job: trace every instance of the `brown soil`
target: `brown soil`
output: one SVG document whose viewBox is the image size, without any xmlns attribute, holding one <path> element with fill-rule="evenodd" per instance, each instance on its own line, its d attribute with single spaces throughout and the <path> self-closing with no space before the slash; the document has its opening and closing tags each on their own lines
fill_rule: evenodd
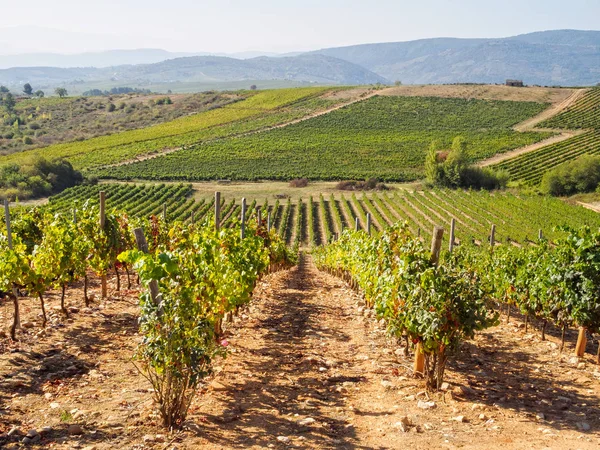
<svg viewBox="0 0 600 450">
<path fill-rule="evenodd" d="M 484 167 L 494 165 L 516 157 L 526 153 L 532 152 L 546 146 L 558 143 L 576 136 L 585 132 L 585 130 L 574 130 L 572 131 L 564 131 L 557 135 L 548 138 L 533 144 L 522 147 L 502 153 L 478 162 L 476 166 Z"/>
<path fill-rule="evenodd" d="M 589 90 L 585 89 L 579 89 L 573 91 L 567 98 L 559 102 L 555 103 L 550 107 L 543 111 L 539 114 L 523 122 L 514 126 L 515 130 L 520 132 L 529 131 L 535 128 L 539 123 L 552 117 L 563 111 L 584 95 Z M 556 131 L 552 129 L 538 128 L 538 130 L 543 130 Z"/>
<path fill-rule="evenodd" d="M 363 306 L 360 298 L 341 281 L 316 270 L 307 256 L 297 268 L 267 276 L 258 286 L 252 303 L 227 330 L 230 352 L 227 358 L 216 362 L 216 373 L 199 391 L 184 431 L 170 433 L 162 429 L 152 405 L 148 382 L 136 372 L 130 358 L 138 340 L 136 290 L 117 293 L 87 309 L 82 306 L 80 286 L 69 290 L 69 303 L 80 308 L 67 320 L 55 308 L 59 300 L 53 292 L 48 302 L 52 318 L 46 330 L 39 328 L 38 303 L 30 299 L 22 299 L 23 321 L 35 321 L 37 326 L 20 331 L 21 341 L 15 344 L 5 338 L 0 340 L 0 434 L 16 426 L 23 430 L 52 426 L 36 448 L 157 449 L 250 449 L 275 448 L 338 449 L 522 448 L 585 449 L 600 445 L 599 372 L 590 353 L 581 362 L 570 359 L 576 331 L 569 333 L 567 350 L 558 353 L 559 339 L 554 333 L 543 343 L 537 331 L 525 333 L 520 318 L 479 334 L 474 341 L 465 342 L 446 370 L 450 386 L 446 393 L 426 395 L 422 380 L 411 377 L 411 361 Z M 7 322 L 13 309 L 7 304 L 0 305 L 0 320 Z M 67 434 L 68 422 L 82 425 L 82 436 Z M 420 409 L 419 401 L 434 401 L 433 409 Z M 11 441 L 3 439 L 4 448 L 19 448 Z M 99 287 L 95 280 L 91 290 L 98 294 Z M 400 422 L 408 424 L 403 432 Z"/>
<path fill-rule="evenodd" d="M 379 95 L 404 96 L 424 96 L 457 98 L 520 101 L 531 101 L 541 103 L 550 103 L 555 104 L 560 103 L 573 94 L 574 90 L 565 88 L 525 87 L 521 88 L 509 87 L 501 85 L 405 85 L 384 89 Z"/>
<path fill-rule="evenodd" d="M 585 132 L 585 130 L 572 130 L 566 131 L 561 129 L 535 128 L 538 124 L 558 114 L 566 109 L 588 91 L 586 89 L 570 90 L 562 89 L 563 93 L 569 91 L 570 95 L 564 99 L 560 97 L 555 97 L 555 102 L 548 108 L 537 115 L 518 124 L 513 127 L 514 131 L 523 132 L 531 131 L 554 132 L 558 134 L 533 144 L 515 149 L 504 153 L 498 154 L 492 157 L 477 163 L 478 166 L 484 167 L 500 163 L 526 153 L 532 152 L 546 146 L 558 143 L 576 136 Z"/>
</svg>

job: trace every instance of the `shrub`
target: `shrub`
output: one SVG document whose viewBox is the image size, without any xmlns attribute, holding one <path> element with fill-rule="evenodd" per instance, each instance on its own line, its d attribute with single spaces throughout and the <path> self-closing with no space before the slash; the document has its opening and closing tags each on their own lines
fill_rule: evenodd
<svg viewBox="0 0 600 450">
<path fill-rule="evenodd" d="M 29 129 L 34 130 L 38 130 L 42 127 L 37 123 L 35 122 L 31 122 L 28 126 Z"/>
<path fill-rule="evenodd" d="M 109 103 L 107 109 L 108 112 L 112 112 L 115 111 L 116 107 L 113 103 Z"/>
<path fill-rule="evenodd" d="M 304 178 L 298 178 L 300 179 L 294 179 L 289 182 L 290 187 L 300 188 L 305 187 L 308 185 L 308 179 Z"/>
<path fill-rule="evenodd" d="M 509 174 L 504 171 L 500 171 L 496 172 L 491 169 L 472 166 L 464 168 L 461 174 L 461 186 L 469 188 L 491 190 L 505 188 L 509 180 Z"/>
<path fill-rule="evenodd" d="M 556 196 L 570 195 L 583 192 L 591 192 L 598 188 L 600 181 L 600 156 L 584 155 L 575 160 L 563 164 L 546 173 L 543 177 L 540 186 L 541 190 L 546 193 Z"/>
<path fill-rule="evenodd" d="M 23 139 L 23 143 L 27 145 L 29 145 L 33 144 L 33 139 L 31 137 L 27 136 L 26 135 Z"/>
<path fill-rule="evenodd" d="M 467 145 L 466 141 L 460 136 L 453 139 L 452 148 L 450 151 L 437 151 L 439 143 L 434 141 L 431 145 L 425 159 L 425 169 L 426 183 L 430 185 L 435 185 L 455 188 L 457 187 L 492 190 L 505 188 L 509 180 L 509 176 L 507 172 L 496 172 L 491 169 L 468 165 Z"/>
<path fill-rule="evenodd" d="M 371 178 L 364 181 L 355 181 L 351 180 L 341 181 L 336 184 L 336 189 L 340 190 L 359 191 L 377 190 L 381 191 L 390 189 L 385 184 L 380 182 L 375 178 Z"/>
</svg>

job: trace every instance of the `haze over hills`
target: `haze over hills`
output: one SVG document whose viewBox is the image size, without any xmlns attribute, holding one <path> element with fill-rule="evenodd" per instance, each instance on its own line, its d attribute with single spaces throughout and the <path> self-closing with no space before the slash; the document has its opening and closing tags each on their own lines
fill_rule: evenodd
<svg viewBox="0 0 600 450">
<path fill-rule="evenodd" d="M 461 83 L 465 82 L 490 83 L 502 82 L 507 78 L 523 79 L 527 84 L 559 85 L 588 85 L 600 82 L 600 31 L 556 30 L 528 34 L 500 39 L 473 39 L 439 38 L 393 43 L 368 44 L 319 50 L 312 53 L 331 56 L 355 63 L 391 80 L 400 80 L 407 84 Z"/>
<path fill-rule="evenodd" d="M 206 52 L 191 53 L 181 52 L 171 52 L 160 49 L 140 48 L 142 49 L 120 49 L 97 52 L 91 52 L 71 54 L 49 53 L 25 53 L 0 55 L 0 69 L 31 67 L 49 67 L 64 68 L 91 67 L 102 68 L 121 65 L 144 64 L 151 64 L 181 57 L 196 56 L 221 56 L 239 59 L 247 59 L 265 56 L 273 57 L 284 56 L 296 56 L 302 53 L 280 54 L 269 52 L 251 51 L 228 54 L 222 53 L 213 54 Z"/>
<path fill-rule="evenodd" d="M 27 82 L 34 83 L 39 89 L 52 89 L 57 86 L 118 86 L 141 87 L 158 84 L 166 90 L 175 83 L 202 83 L 205 88 L 217 83 L 253 80 L 280 80 L 292 82 L 331 84 L 358 84 L 391 83 L 397 80 L 407 84 L 472 83 L 502 83 L 508 78 L 522 79 L 526 84 L 555 85 L 593 85 L 600 82 L 600 31 L 554 30 L 497 39 L 436 38 L 402 42 L 367 44 L 323 49 L 310 52 L 281 55 L 261 52 L 243 52 L 231 57 L 201 54 L 175 53 L 157 49 L 116 50 L 69 55 L 47 54 L 27 54 L 0 56 L 0 67 L 11 65 L 10 69 L 0 70 L 0 83 L 17 87 Z M 35 67 L 28 67 L 34 60 L 38 62 Z"/>
<path fill-rule="evenodd" d="M 389 80 L 355 64 L 325 55 L 301 55 L 290 57 L 261 57 L 244 60 L 217 56 L 197 56 L 172 59 L 152 64 L 124 65 L 105 68 L 61 68 L 47 67 L 15 68 L 0 70 L 0 83 L 12 86 L 17 86 L 29 82 L 41 88 L 57 85 L 82 84 L 109 80 L 122 86 L 135 86 L 153 83 L 227 81 L 246 80 L 271 80 L 275 79 L 330 84 L 362 84 L 385 83 Z"/>
</svg>

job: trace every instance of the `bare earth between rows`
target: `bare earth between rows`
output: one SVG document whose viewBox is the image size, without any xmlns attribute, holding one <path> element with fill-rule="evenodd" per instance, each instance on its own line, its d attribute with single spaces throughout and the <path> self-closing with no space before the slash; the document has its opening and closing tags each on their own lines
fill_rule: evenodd
<svg viewBox="0 0 600 450">
<path fill-rule="evenodd" d="M 152 405 L 149 385 L 137 372 L 130 360 L 137 341 L 137 289 L 125 291 L 87 309 L 81 306 L 79 286 L 71 290 L 69 300 L 75 311 L 67 321 L 54 307 L 60 302 L 57 294 L 50 294 L 51 325 L 43 332 L 39 327 L 38 304 L 31 299 L 23 300 L 24 320 L 38 323 L 25 331 L 21 343 L 13 344 L 6 339 L 0 340 L 0 434 L 15 426 L 23 430 L 51 427 L 43 436 L 42 445 L 48 448 L 215 449 L 303 448 L 307 449 L 494 448 L 597 448 L 600 443 L 598 408 L 600 374 L 590 352 L 583 363 L 571 360 L 574 332 L 569 336 L 571 346 L 559 355 L 556 334 L 543 343 L 535 330 L 524 331 L 522 322 L 517 318 L 492 329 L 463 344 L 447 371 L 448 390 L 440 394 L 426 394 L 421 380 L 411 377 L 411 359 L 404 356 L 400 345 L 386 337 L 385 329 L 362 304 L 360 298 L 340 280 L 318 271 L 306 255 L 297 268 L 267 276 L 257 287 L 252 303 L 226 331 L 230 352 L 226 359 L 217 361 L 215 373 L 200 390 L 183 431 L 169 433 L 162 429 Z M 0 305 L 0 320 L 6 323 L 12 312 L 8 304 Z M 68 425 L 81 424 L 83 435 L 69 435 Z"/>
</svg>

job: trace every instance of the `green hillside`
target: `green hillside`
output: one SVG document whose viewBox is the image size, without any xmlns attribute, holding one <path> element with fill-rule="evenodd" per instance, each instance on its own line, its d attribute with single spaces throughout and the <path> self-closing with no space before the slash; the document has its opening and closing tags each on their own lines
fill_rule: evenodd
<svg viewBox="0 0 600 450">
<path fill-rule="evenodd" d="M 207 111 L 182 117 L 172 121 L 137 130 L 128 131 L 86 140 L 66 143 L 0 157 L 0 165 L 11 163 L 22 163 L 36 156 L 44 156 L 49 159 L 58 157 L 67 159 L 78 169 L 84 169 L 122 162 L 141 155 L 166 149 L 194 144 L 205 139 L 212 139 L 250 131 L 282 123 L 305 115 L 321 107 L 325 107 L 336 102 L 315 98 L 332 88 L 298 88 L 264 91 L 253 93 L 245 100 Z"/>
<path fill-rule="evenodd" d="M 422 176 L 425 151 L 435 139 L 447 148 L 456 136 L 463 136 L 469 144 L 469 157 L 474 161 L 539 141 L 549 133 L 532 132 L 520 133 L 511 130 L 513 125 L 541 112 L 548 105 L 528 102 L 472 100 L 449 98 L 403 97 L 384 97 L 376 96 L 315 118 L 285 127 L 247 136 L 224 139 L 195 146 L 159 157 L 97 172 L 101 177 L 123 179 L 195 180 L 229 178 L 238 180 L 307 178 L 324 180 L 377 178 L 385 180 L 415 180 Z"/>
</svg>

